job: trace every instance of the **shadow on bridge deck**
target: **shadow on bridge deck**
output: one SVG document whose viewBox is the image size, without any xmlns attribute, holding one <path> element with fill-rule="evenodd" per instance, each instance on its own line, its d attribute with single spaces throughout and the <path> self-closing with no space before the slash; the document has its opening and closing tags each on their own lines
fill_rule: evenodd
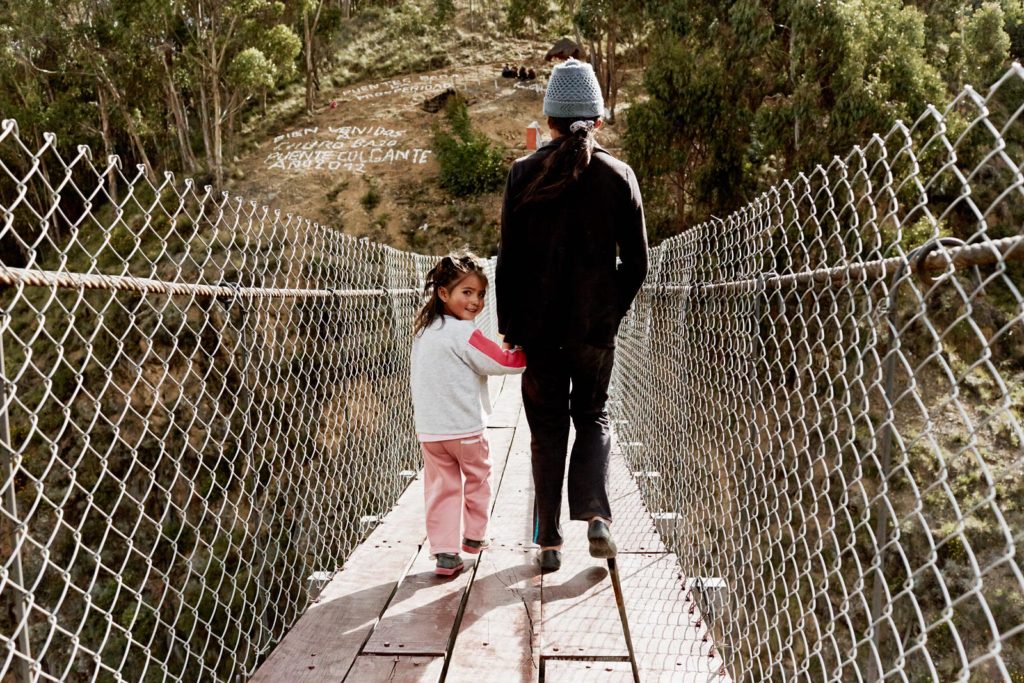
<svg viewBox="0 0 1024 683">
<path fill-rule="evenodd" d="M 466 570 L 454 578 L 435 577 L 424 539 L 422 476 L 415 479 L 390 513 L 354 553 L 250 680 L 261 682 L 340 681 L 443 681 L 633 681 L 631 665 L 605 561 L 588 557 L 585 522 L 562 521 L 566 540 L 561 571 L 541 577 L 534 563 L 529 431 L 522 413 L 518 376 L 491 385 L 498 395 L 488 432 L 494 466 L 494 497 L 491 524 L 492 547 L 474 558 L 466 555 Z M 675 555 L 666 550 L 617 446 L 613 451 L 609 481 L 620 572 L 638 668 L 642 681 L 728 681 L 695 601 L 687 589 Z"/>
</svg>

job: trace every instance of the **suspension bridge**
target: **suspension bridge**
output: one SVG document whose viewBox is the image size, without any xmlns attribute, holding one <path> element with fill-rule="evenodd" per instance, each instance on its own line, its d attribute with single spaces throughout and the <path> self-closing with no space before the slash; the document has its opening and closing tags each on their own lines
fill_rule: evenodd
<svg viewBox="0 0 1024 683">
<path fill-rule="evenodd" d="M 1022 68 L 1016 64 L 984 94 L 967 87 L 953 100 L 771 190 L 727 218 L 710 220 L 652 248 L 649 279 L 621 327 L 610 405 L 616 445 L 610 482 L 625 604 L 635 653 L 628 651 L 605 566 L 585 555 L 581 530 L 570 526 L 565 565 L 542 578 L 531 565 L 528 442 L 514 379 L 491 383 L 497 409 L 488 430 L 495 456 L 494 545 L 453 580 L 429 576 L 423 549 L 419 460 L 407 387 L 411 324 L 431 257 L 406 253 L 201 187 L 63 147 L 52 137 L 26 141 L 10 119 L 0 127 L 0 496 L 0 676 L 14 680 L 597 680 L 648 680 L 1017 681 L 1024 675 L 1024 304 Z M 480 326 L 494 336 L 493 316 Z"/>
</svg>

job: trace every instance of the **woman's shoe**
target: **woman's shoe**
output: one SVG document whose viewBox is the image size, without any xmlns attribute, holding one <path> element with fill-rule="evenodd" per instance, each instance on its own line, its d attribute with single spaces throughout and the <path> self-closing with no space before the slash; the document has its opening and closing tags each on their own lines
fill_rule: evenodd
<svg viewBox="0 0 1024 683">
<path fill-rule="evenodd" d="M 561 551 L 552 549 L 542 549 L 538 555 L 538 563 L 542 573 L 549 573 L 559 570 L 561 566 Z"/>
<path fill-rule="evenodd" d="M 589 551 L 591 556 L 595 558 L 614 558 L 617 553 L 617 548 L 612 538 L 609 526 L 607 522 L 600 518 L 594 518 L 589 522 L 588 531 Z"/>
<path fill-rule="evenodd" d="M 451 576 L 461 571 L 464 566 L 462 559 L 457 553 L 439 553 L 435 556 L 436 560 L 435 574 L 445 576 Z"/>
</svg>

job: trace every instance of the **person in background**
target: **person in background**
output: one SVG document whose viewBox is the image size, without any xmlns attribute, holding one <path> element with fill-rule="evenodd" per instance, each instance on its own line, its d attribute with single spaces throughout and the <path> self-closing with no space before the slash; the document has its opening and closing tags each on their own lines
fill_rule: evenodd
<svg viewBox="0 0 1024 683">
<path fill-rule="evenodd" d="M 524 408 L 532 435 L 532 466 L 535 489 L 536 533 L 541 571 L 554 571 L 561 567 L 561 493 L 565 475 L 570 419 L 577 430 L 568 468 L 568 500 L 571 519 L 588 521 L 589 553 L 595 557 L 613 557 L 617 550 L 611 534 L 612 513 L 607 494 L 607 473 L 611 434 L 606 404 L 618 327 L 645 279 L 648 266 L 645 221 L 640 191 L 633 170 L 595 143 L 604 109 L 599 83 L 590 64 L 571 59 L 553 68 L 546 90 L 543 109 L 553 139 L 530 155 L 516 161 L 509 172 L 504 197 L 496 276 L 499 331 L 508 345 L 521 345 L 530 361 L 522 381 Z"/>
</svg>

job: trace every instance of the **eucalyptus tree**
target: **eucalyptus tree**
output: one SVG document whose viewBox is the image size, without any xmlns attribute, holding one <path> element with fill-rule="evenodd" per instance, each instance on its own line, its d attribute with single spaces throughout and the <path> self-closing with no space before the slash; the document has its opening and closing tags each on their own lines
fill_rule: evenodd
<svg viewBox="0 0 1024 683">
<path fill-rule="evenodd" d="M 301 42 L 288 26 L 280 21 L 284 10 L 283 4 L 266 0 L 178 0 L 177 9 L 185 36 L 183 54 L 191 66 L 194 86 L 198 92 L 198 111 L 207 163 L 217 185 L 223 184 L 225 137 L 230 136 L 235 114 L 251 95 L 264 92 L 275 83 L 280 76 L 294 68 L 294 60 L 301 48 Z"/>
</svg>

